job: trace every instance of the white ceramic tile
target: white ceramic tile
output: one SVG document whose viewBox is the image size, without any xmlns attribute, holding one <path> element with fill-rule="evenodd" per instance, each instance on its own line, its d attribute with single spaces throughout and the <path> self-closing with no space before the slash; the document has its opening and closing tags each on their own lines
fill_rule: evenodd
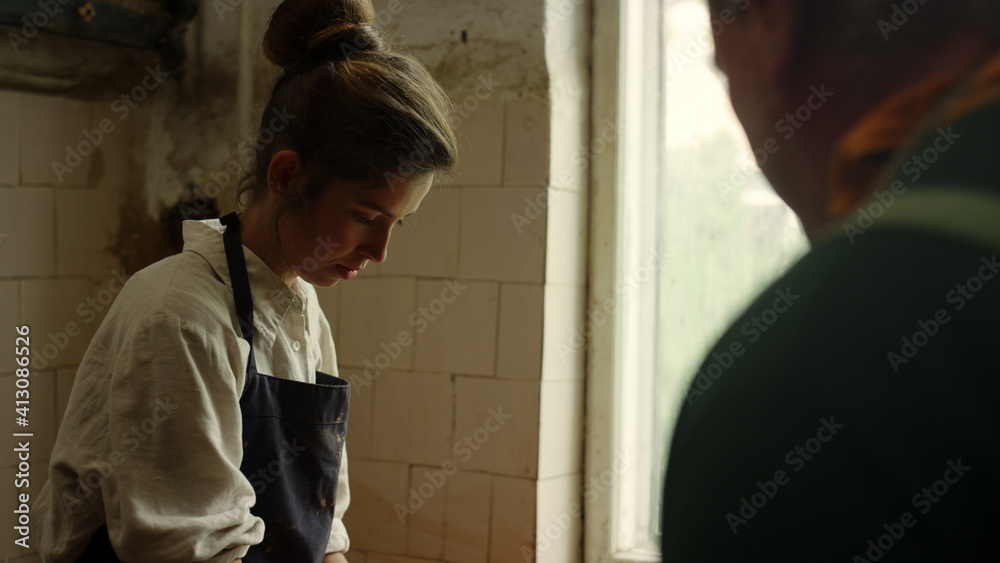
<svg viewBox="0 0 1000 563">
<path fill-rule="evenodd" d="M 86 190 L 58 189 L 56 195 L 57 265 L 58 273 L 62 276 L 80 274 L 103 276 L 118 266 L 118 259 L 108 249 L 112 247 L 118 228 L 119 210 L 118 193 L 100 190 Z"/>
<path fill-rule="evenodd" d="M 423 371 L 485 375 L 493 375 L 495 362 L 498 285 L 490 283 L 420 280 L 418 284 L 418 315 L 415 319 L 414 328 L 416 344 L 413 368 Z"/>
<path fill-rule="evenodd" d="M 434 187 L 414 215 L 404 220 L 404 225 L 394 227 L 386 261 L 380 265 L 380 275 L 409 275 L 423 277 L 455 278 L 458 272 L 459 230 L 461 219 L 461 192 L 457 187 Z"/>
<path fill-rule="evenodd" d="M 582 531 L 582 516 L 584 509 L 580 474 L 574 474 L 551 479 L 539 480 L 536 485 L 537 503 L 536 562 L 557 563 L 582 560 L 580 550 Z"/>
<path fill-rule="evenodd" d="M 20 326 L 19 284 L 15 281 L 0 281 L 0 318 L 8 325 L 7 329 L 11 335 L 15 334 L 11 329 L 15 326 Z M 15 361 L 16 357 L 14 345 L 0 346 L 0 374 L 12 372 L 16 369 Z"/>
<path fill-rule="evenodd" d="M 373 278 L 363 280 L 359 279 L 345 284 L 341 291 L 338 359 L 341 364 L 383 371 L 387 369 L 405 369 L 411 367 L 413 348 L 412 340 L 414 329 L 409 320 L 414 311 L 414 280 L 410 278 Z"/>
<path fill-rule="evenodd" d="M 398 509 L 405 509 L 409 472 L 406 464 L 369 461 L 355 459 L 350 462 L 351 506 L 345 514 L 345 525 L 351 536 L 352 548 L 364 551 L 377 551 L 387 553 L 404 554 L 406 549 L 406 528 L 397 515 Z M 369 562 L 374 561 L 369 553 Z"/>
<path fill-rule="evenodd" d="M 0 186 L 12 186 L 19 183 L 20 171 L 20 147 L 18 110 L 19 94 L 15 92 L 5 91 L 0 91 L 0 143 Z"/>
<path fill-rule="evenodd" d="M 534 382 L 468 377 L 457 377 L 456 382 L 456 410 L 452 452 L 454 460 L 458 467 L 465 470 L 482 470 L 497 474 L 530 477 L 536 476 L 538 467 L 539 409 L 539 382 Z"/>
<path fill-rule="evenodd" d="M 463 190 L 462 221 L 462 238 L 459 269 L 461 278 L 470 279 L 538 283 L 543 281 L 545 270 L 545 251 L 547 192 L 545 188 L 509 188 L 505 189 L 467 188 Z"/>
<path fill-rule="evenodd" d="M 56 371 L 56 376 L 55 380 L 56 388 L 56 411 L 57 423 L 61 424 L 68 402 L 77 371 L 78 366 L 68 366 L 70 367 L 61 368 Z"/>
<path fill-rule="evenodd" d="M 541 385 L 538 475 L 540 479 L 581 472 L 584 468 L 582 455 L 584 436 L 584 379 L 543 381 Z"/>
<path fill-rule="evenodd" d="M 507 103 L 506 115 L 504 159 L 504 186 L 547 186 L 549 182 L 549 128 L 550 122 L 548 106 L 545 102 L 533 100 L 520 100 Z"/>
<path fill-rule="evenodd" d="M 482 102 L 475 111 L 471 111 L 462 121 L 457 131 L 459 146 L 458 164 L 448 180 L 452 183 L 464 186 L 498 186 L 502 184 L 503 155 L 504 104 L 500 102 Z"/>
<path fill-rule="evenodd" d="M 538 380 L 541 374 L 542 345 L 544 316 L 543 285 L 508 284 L 501 284 L 500 317 L 498 341 L 497 377 L 502 378 Z"/>
<path fill-rule="evenodd" d="M 536 498 L 535 481 L 528 479 L 494 476 L 490 552 L 490 561 L 532 561 L 531 555 L 534 551 L 534 543 Z"/>
<path fill-rule="evenodd" d="M 407 554 L 435 560 L 440 560 L 444 553 L 445 537 L 444 527 L 447 492 L 446 488 L 454 471 L 453 466 L 414 466 L 411 472 L 407 506 L 410 510 L 405 519 L 409 528 Z"/>
<path fill-rule="evenodd" d="M 339 329 L 340 307 L 340 298 L 343 285 L 339 283 L 331 287 L 327 288 L 319 287 L 315 287 L 318 297 L 318 301 L 330 324 L 335 344 L 339 347 Z"/>
<path fill-rule="evenodd" d="M 583 194 L 559 189 L 549 190 L 547 223 L 546 283 L 585 286 L 587 282 L 586 275 L 586 262 L 588 239 L 585 227 L 587 220 Z"/>
<path fill-rule="evenodd" d="M 445 533 L 446 537 L 445 561 L 457 563 L 484 563 L 488 561 L 492 492 L 492 477 L 486 473 L 459 471 L 450 478 L 447 487 L 447 499 Z"/>
<path fill-rule="evenodd" d="M 21 282 L 21 322 L 30 326 L 32 338 L 32 366 L 36 369 L 47 369 L 79 363 L 92 337 L 95 327 L 78 314 L 78 308 L 85 307 L 90 293 L 89 281 L 83 279 L 67 279 L 63 280 L 30 280 Z"/>
<path fill-rule="evenodd" d="M 55 215 L 55 200 L 53 190 L 49 188 L 10 188 L 0 190 L 0 277 L 46 276 L 55 274 L 56 251 L 54 219 Z"/>
<path fill-rule="evenodd" d="M 376 459 L 439 466 L 449 459 L 451 444 L 450 438 L 454 398 L 451 376 L 446 374 L 383 372 L 375 383 L 373 442 L 371 456 Z"/>
<path fill-rule="evenodd" d="M 547 381 L 573 379 L 582 379 L 584 375 L 584 362 L 586 354 L 586 336 L 593 333 L 594 328 L 611 321 L 611 314 L 607 313 L 603 307 L 595 306 L 585 312 L 585 290 L 579 287 L 569 286 L 545 285 L 545 302 L 544 339 L 542 370 L 542 380 Z"/>
<path fill-rule="evenodd" d="M 371 448 L 373 425 L 374 382 L 365 382 L 363 378 L 363 371 L 355 368 L 345 368 L 339 370 L 339 376 L 351 382 L 351 387 L 347 442 L 350 446 L 350 460 L 371 458 Z"/>
<path fill-rule="evenodd" d="M 97 144 L 93 141 L 103 140 L 107 133 L 93 132 L 90 126 L 90 106 L 83 103 L 54 97 L 24 94 L 20 99 L 21 183 L 30 185 L 86 186 Z"/>
</svg>

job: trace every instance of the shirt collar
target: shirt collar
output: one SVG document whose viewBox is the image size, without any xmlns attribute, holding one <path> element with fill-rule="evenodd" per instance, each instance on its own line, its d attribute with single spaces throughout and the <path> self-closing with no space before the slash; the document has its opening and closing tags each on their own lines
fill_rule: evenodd
<svg viewBox="0 0 1000 563">
<path fill-rule="evenodd" d="M 882 102 L 855 124 L 839 141 L 834 151 L 830 167 L 832 192 L 827 213 L 836 216 L 851 211 L 867 197 L 872 189 L 871 184 L 922 122 L 961 81 L 968 80 L 964 90 L 947 100 L 936 125 L 944 125 L 977 108 L 1000 99 L 1000 53 L 996 53 L 969 78 L 968 71 L 957 70 L 944 72 L 903 89 Z"/>
<path fill-rule="evenodd" d="M 308 293 L 302 290 L 300 278 L 294 281 L 295 290 L 283 283 L 277 274 L 249 248 L 243 246 L 244 254 L 254 306 L 254 327 L 269 343 L 273 343 L 282 319 L 288 310 L 303 314 L 306 308 Z M 185 220 L 182 225 L 184 242 L 183 252 L 191 251 L 203 257 L 210 265 L 229 290 L 233 292 L 222 235 L 226 230 L 218 218 L 205 220 Z"/>
</svg>

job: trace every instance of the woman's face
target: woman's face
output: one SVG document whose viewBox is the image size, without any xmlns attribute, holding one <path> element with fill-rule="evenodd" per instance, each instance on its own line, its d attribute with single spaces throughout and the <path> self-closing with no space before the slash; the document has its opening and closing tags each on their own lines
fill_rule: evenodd
<svg viewBox="0 0 1000 563">
<path fill-rule="evenodd" d="M 382 263 L 386 258 L 391 229 L 416 211 L 429 190 L 433 180 L 433 174 L 424 174 L 392 185 L 334 181 L 318 196 L 312 209 L 304 216 L 289 215 L 279 229 L 283 254 L 293 274 L 316 286 L 329 287 L 342 280 L 351 280 L 370 262 Z"/>
</svg>

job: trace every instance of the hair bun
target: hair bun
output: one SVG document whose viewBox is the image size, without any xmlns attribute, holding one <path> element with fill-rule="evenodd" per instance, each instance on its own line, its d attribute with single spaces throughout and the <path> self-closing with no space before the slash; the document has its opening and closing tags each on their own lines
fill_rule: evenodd
<svg viewBox="0 0 1000 563">
<path fill-rule="evenodd" d="M 310 40 L 307 54 L 305 60 L 306 64 L 318 64 L 328 61 L 335 61 L 349 58 L 351 53 L 373 50 L 385 50 L 385 43 L 380 33 L 372 26 L 368 24 L 342 24 L 331 26 L 314 35 Z"/>
<path fill-rule="evenodd" d="M 276 9 L 271 18 L 263 39 L 263 52 L 270 61 L 290 72 L 328 62 L 334 62 L 347 59 L 354 53 L 386 49 L 385 41 L 375 25 L 374 8 L 369 0 L 285 0 Z"/>
</svg>

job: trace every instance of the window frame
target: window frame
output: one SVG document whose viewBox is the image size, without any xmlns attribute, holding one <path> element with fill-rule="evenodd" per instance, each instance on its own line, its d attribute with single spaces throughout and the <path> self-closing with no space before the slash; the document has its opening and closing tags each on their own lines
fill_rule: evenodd
<svg viewBox="0 0 1000 563">
<path fill-rule="evenodd" d="M 628 185 L 650 168 L 641 165 L 643 158 L 656 160 L 662 146 L 649 137 L 638 142 L 629 133 L 629 125 L 651 117 L 641 115 L 634 96 L 646 96 L 650 90 L 644 86 L 637 94 L 634 88 L 627 94 L 630 105 L 626 106 L 627 65 L 624 58 L 649 47 L 646 33 L 652 22 L 636 20 L 642 10 L 663 9 L 661 0 L 618 0 L 594 3 L 592 59 L 592 122 L 598 130 L 613 122 L 617 133 L 612 139 L 603 138 L 608 148 L 595 154 L 591 163 L 590 246 L 588 312 L 611 309 L 607 323 L 596 323 L 588 343 L 587 378 L 587 426 L 584 501 L 586 505 L 584 548 L 586 563 L 645 563 L 661 561 L 659 553 L 623 547 L 622 536 L 630 534 L 642 520 L 632 511 L 618 510 L 623 495 L 621 475 L 651 450 L 629 441 L 636 421 L 623 415 L 617 407 L 625 387 L 637 383 L 615 375 L 624 371 L 653 374 L 656 366 L 641 365 L 640 350 L 655 343 L 655 335 L 643 335 L 634 322 L 623 324 L 623 318 L 651 295 L 655 299 L 653 283 L 636 293 L 622 288 L 630 286 L 630 273 L 640 266 L 635 253 L 620 252 L 644 209 L 625 197 L 619 186 Z M 651 71 L 643 60 L 646 82 L 659 80 L 660 63 Z M 625 26 L 639 27 L 644 33 L 622 33 Z M 657 478 L 662 478 L 662 463 L 658 459 L 651 464 L 657 468 Z M 639 129 L 656 132 L 662 140 L 662 132 L 648 126 Z M 655 204 L 644 207 L 651 212 Z M 631 481 L 631 487 L 642 485 Z"/>
</svg>

